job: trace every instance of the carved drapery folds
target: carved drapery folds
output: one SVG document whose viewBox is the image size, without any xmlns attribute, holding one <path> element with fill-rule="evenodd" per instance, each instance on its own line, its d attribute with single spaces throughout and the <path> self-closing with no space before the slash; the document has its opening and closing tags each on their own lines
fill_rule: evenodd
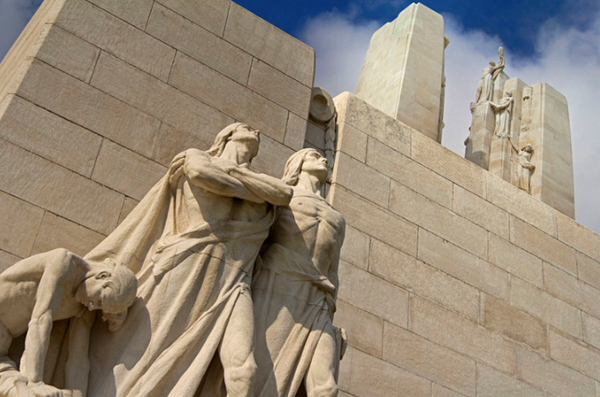
<svg viewBox="0 0 600 397">
<path fill-rule="evenodd" d="M 82 259 L 63 249 L 27 258 L 0 275 L 0 396 L 36 396 L 41 395 L 106 397 L 227 395 L 288 396 L 302 389 L 309 396 L 337 394 L 337 370 L 344 348 L 344 331 L 332 326 L 338 282 L 337 268 L 345 227 L 344 218 L 321 197 L 328 174 L 328 161 L 314 149 L 303 149 L 287 160 L 284 181 L 251 171 L 248 166 L 259 149 L 259 133 L 244 123 L 235 123 L 220 131 L 209 151 L 189 149 L 174 157 L 165 176 L 157 183 L 118 228 Z M 54 327 L 69 336 L 68 343 L 50 346 L 56 362 L 44 372 L 45 355 L 49 345 L 65 338 L 52 336 L 53 321 L 72 318 L 67 328 Z M 27 345 L 20 367 L 7 356 L 13 337 L 28 330 Z M 108 324 L 93 318 L 94 309 L 101 309 Z M 57 293 L 74 284 L 72 297 Z M 22 312 L 27 300 L 31 300 L 32 313 Z M 12 308 L 14 295 L 18 295 L 19 310 Z M 327 121 L 334 129 L 335 119 L 332 113 Z M 40 281 L 33 290 L 30 279 Z"/>
</svg>

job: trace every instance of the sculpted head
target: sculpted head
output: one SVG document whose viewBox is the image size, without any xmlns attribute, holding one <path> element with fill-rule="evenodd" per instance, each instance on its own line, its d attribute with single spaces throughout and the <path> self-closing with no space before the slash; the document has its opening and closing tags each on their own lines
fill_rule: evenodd
<svg viewBox="0 0 600 397">
<path fill-rule="evenodd" d="M 521 150 L 525 152 L 531 153 L 533 152 L 533 148 L 531 144 L 526 144 Z"/>
<path fill-rule="evenodd" d="M 226 145 L 230 142 L 235 142 L 243 144 L 242 146 L 247 148 L 250 152 L 250 159 L 254 158 L 258 153 L 260 138 L 259 131 L 254 129 L 247 124 L 243 123 L 235 123 L 226 127 L 218 133 L 212 146 L 207 152 L 210 155 L 214 157 L 220 157 L 225 149 Z"/>
<path fill-rule="evenodd" d="M 90 310 L 102 310 L 107 320 L 109 320 L 109 329 L 114 332 L 121 326 L 125 319 L 128 308 L 132 305 L 136 298 L 137 290 L 137 279 L 133 272 L 125 266 L 117 263 L 112 260 L 108 259 L 98 266 L 98 271 L 92 276 L 87 278 L 78 288 L 76 292 L 77 299 Z M 120 322 L 117 328 L 116 322 Z M 116 320 L 111 322 L 111 318 Z"/>
<path fill-rule="evenodd" d="M 490 61 L 489 64 L 491 67 L 495 67 L 496 65 L 497 64 L 493 61 Z"/>
<path fill-rule="evenodd" d="M 301 173 L 303 172 L 316 175 L 323 184 L 327 177 L 327 161 L 316 149 L 308 148 L 299 151 L 292 155 L 286 162 L 284 170 L 284 175 L 282 179 L 285 183 L 292 186 L 296 186 Z"/>
</svg>

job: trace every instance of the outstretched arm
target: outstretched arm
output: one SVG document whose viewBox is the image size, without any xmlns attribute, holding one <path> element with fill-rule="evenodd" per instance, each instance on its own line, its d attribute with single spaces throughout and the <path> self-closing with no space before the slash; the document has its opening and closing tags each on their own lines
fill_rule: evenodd
<svg viewBox="0 0 600 397">
<path fill-rule="evenodd" d="M 252 192 L 266 201 L 274 205 L 281 206 L 288 205 L 291 200 L 293 192 L 292 188 L 280 180 L 265 174 L 257 173 L 254 172 L 242 167 L 237 167 L 229 169 L 229 174 L 237 179 L 241 182 Z"/>
<path fill-rule="evenodd" d="M 519 149 L 518 148 L 514 143 L 511 137 L 509 136 L 508 135 L 508 139 L 513 149 L 517 154 L 519 153 Z"/>
<path fill-rule="evenodd" d="M 67 389 L 73 390 L 73 397 L 84 397 L 87 393 L 89 370 L 90 370 L 89 347 L 90 331 L 96 315 L 95 312 L 86 311 L 82 317 L 76 317 L 71 320 L 71 327 L 69 337 L 69 353 L 66 365 L 66 374 L 65 385 Z"/>
<path fill-rule="evenodd" d="M 47 258 L 48 262 L 38 286 L 35 304 L 29 324 L 22 361 L 21 372 L 33 383 L 43 381 L 44 363 L 50 340 L 50 335 L 53 323 L 53 316 L 58 309 L 63 296 L 64 284 L 69 278 L 71 262 L 69 258 L 70 253 L 65 250 L 56 250 L 50 252 Z M 53 258 L 54 254 L 58 258 Z M 59 259 L 55 263 L 54 259 Z"/>
<path fill-rule="evenodd" d="M 189 179 L 191 183 L 213 193 L 224 196 L 231 197 L 235 197 L 257 203 L 263 203 L 265 200 L 261 198 L 248 189 L 242 182 L 227 173 L 225 169 L 211 161 L 211 157 L 204 152 L 192 149 L 185 152 L 185 158 L 182 165 L 183 171 Z"/>
</svg>

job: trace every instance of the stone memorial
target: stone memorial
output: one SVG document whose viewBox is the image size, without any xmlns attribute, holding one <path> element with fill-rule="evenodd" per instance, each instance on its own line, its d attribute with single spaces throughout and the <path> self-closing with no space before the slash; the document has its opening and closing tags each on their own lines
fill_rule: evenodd
<svg viewBox="0 0 600 397">
<path fill-rule="evenodd" d="M 465 160 L 442 146 L 445 38 L 443 16 L 420 4 L 412 4 L 373 36 L 356 91 L 331 98 L 325 90 L 313 86 L 315 51 L 230 0 L 45 0 L 0 66 L 0 328 L 0 396 L 144 397 L 149 396 L 384 397 L 597 397 L 600 378 L 600 236 L 575 222 L 571 143 L 567 99 L 544 82 L 531 85 L 507 76 L 503 48 L 498 62 L 485 68 L 472 107 L 473 118 Z"/>
</svg>

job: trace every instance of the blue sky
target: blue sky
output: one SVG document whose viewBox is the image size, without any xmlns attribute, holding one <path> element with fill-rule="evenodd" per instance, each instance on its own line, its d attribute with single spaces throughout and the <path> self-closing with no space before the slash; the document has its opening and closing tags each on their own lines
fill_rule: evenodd
<svg viewBox="0 0 600 397">
<path fill-rule="evenodd" d="M 508 1 L 488 0 L 467 1 L 463 0 L 431 0 L 423 3 L 443 16 L 445 21 L 445 34 L 450 39 L 445 62 L 447 80 L 443 138 L 442 144 L 462 156 L 471 119 L 469 104 L 474 98 L 481 72 L 490 60 L 497 60 L 498 45 L 503 44 L 506 55 L 506 73 L 511 77 L 518 77 L 529 85 L 539 82 L 548 83 L 567 97 L 569 105 L 575 180 L 576 218 L 579 222 L 600 233 L 600 163 L 597 159 L 600 152 L 600 114 L 598 107 L 600 92 L 600 0 L 512 0 Z M 410 2 L 402 0 L 287 0 L 277 2 L 256 0 L 239 0 L 237 3 L 314 48 L 316 52 L 316 66 L 315 85 L 325 88 L 334 96 L 344 91 L 354 91 L 371 35 L 383 24 L 394 19 Z M 40 3 L 40 0 L 0 0 L 0 59 L 5 54 Z"/>
<path fill-rule="evenodd" d="M 593 23 L 596 15 L 600 9 L 600 0 L 526 0 L 516 1 L 480 0 L 476 1 L 454 0 L 433 0 L 421 2 L 438 13 L 451 16 L 467 30 L 479 30 L 491 36 L 498 36 L 506 47 L 510 48 L 514 55 L 527 58 L 534 55 L 538 29 L 544 24 L 553 21 L 567 27 L 575 27 L 579 29 L 586 29 Z M 307 21 L 322 13 L 333 12 L 352 14 L 353 22 L 377 21 L 381 24 L 394 19 L 400 11 L 411 3 L 410 1 L 394 0 L 363 0 L 347 1 L 335 0 L 281 1 L 276 8 L 268 1 L 242 0 L 236 2 L 292 35 L 299 36 Z"/>
</svg>

